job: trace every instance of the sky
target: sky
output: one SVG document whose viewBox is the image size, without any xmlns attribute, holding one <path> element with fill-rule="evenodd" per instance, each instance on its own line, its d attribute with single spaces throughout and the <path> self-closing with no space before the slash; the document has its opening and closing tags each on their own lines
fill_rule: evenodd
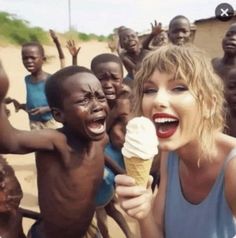
<svg viewBox="0 0 236 238">
<path fill-rule="evenodd" d="M 52 29 L 58 32 L 63 32 L 68 31 L 70 26 L 77 31 L 87 33 L 94 33 L 98 35 L 108 35 L 112 33 L 114 29 L 122 25 L 129 27 L 138 32 L 144 32 L 151 29 L 151 25 L 154 21 L 161 22 L 163 26 L 167 26 L 172 17 L 179 15 L 183 15 L 189 18 L 191 22 L 199 19 L 213 17 L 215 14 L 215 9 L 217 5 L 223 2 L 229 2 L 236 11 L 236 0 L 228 0 L 224 1 L 214 0 L 0 0 L 0 11 L 4 11 L 15 15 L 19 18 L 28 21 L 31 26 L 37 26 L 41 27 L 45 30 Z"/>
</svg>

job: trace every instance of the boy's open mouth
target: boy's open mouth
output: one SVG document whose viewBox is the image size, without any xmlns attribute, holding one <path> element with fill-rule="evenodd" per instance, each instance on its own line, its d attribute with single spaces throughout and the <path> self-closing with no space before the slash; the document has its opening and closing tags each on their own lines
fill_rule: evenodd
<svg viewBox="0 0 236 238">
<path fill-rule="evenodd" d="M 101 134 L 105 132 L 106 128 L 106 120 L 105 116 L 101 116 L 103 117 L 98 117 L 88 122 L 88 129 L 94 134 Z"/>
</svg>

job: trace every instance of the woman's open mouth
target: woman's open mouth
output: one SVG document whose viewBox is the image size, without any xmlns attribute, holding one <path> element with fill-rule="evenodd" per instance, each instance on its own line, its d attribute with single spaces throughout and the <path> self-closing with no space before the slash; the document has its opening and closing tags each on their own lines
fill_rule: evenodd
<svg viewBox="0 0 236 238">
<path fill-rule="evenodd" d="M 176 131 L 179 124 L 179 120 L 176 118 L 170 117 L 164 116 L 166 117 L 160 116 L 155 116 L 154 119 L 153 118 L 156 128 L 157 136 L 160 138 L 168 138 L 172 136 L 175 132 Z"/>
</svg>

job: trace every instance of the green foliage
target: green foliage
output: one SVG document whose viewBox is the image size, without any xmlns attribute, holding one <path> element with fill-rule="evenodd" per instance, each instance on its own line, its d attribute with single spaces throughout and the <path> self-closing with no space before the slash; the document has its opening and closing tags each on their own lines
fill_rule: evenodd
<svg viewBox="0 0 236 238">
<path fill-rule="evenodd" d="M 43 44 L 48 44 L 52 43 L 48 32 L 39 27 L 31 27 L 29 22 L 24 20 L 20 19 L 15 15 L 0 11 L 0 42 L 7 42 L 13 44 L 18 44 L 20 45 L 26 42 L 34 41 L 39 42 Z M 86 42 L 92 40 L 103 41 L 107 41 L 108 37 L 102 35 L 98 36 L 94 34 L 88 34 L 79 32 L 75 29 L 71 29 L 71 30 L 65 33 L 60 35 L 67 40 L 71 40 L 72 39 Z"/>
<path fill-rule="evenodd" d="M 4 40 L 14 44 L 22 44 L 26 42 L 33 41 L 41 42 L 46 44 L 49 43 L 48 33 L 44 32 L 42 28 L 38 27 L 30 27 L 29 22 L 19 19 L 14 15 L 4 12 L 0 12 L 0 34 Z"/>
</svg>

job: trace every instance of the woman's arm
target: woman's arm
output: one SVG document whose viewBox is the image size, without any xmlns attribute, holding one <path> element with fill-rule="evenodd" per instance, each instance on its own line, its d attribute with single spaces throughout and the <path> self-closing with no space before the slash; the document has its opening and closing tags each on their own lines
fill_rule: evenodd
<svg viewBox="0 0 236 238">
<path fill-rule="evenodd" d="M 236 171 L 236 158 L 235 158 L 228 162 L 226 169 L 225 170 L 225 190 L 226 198 L 228 202 L 229 206 L 231 209 L 233 215 L 236 219 L 236 181 L 235 177 Z"/>
</svg>

